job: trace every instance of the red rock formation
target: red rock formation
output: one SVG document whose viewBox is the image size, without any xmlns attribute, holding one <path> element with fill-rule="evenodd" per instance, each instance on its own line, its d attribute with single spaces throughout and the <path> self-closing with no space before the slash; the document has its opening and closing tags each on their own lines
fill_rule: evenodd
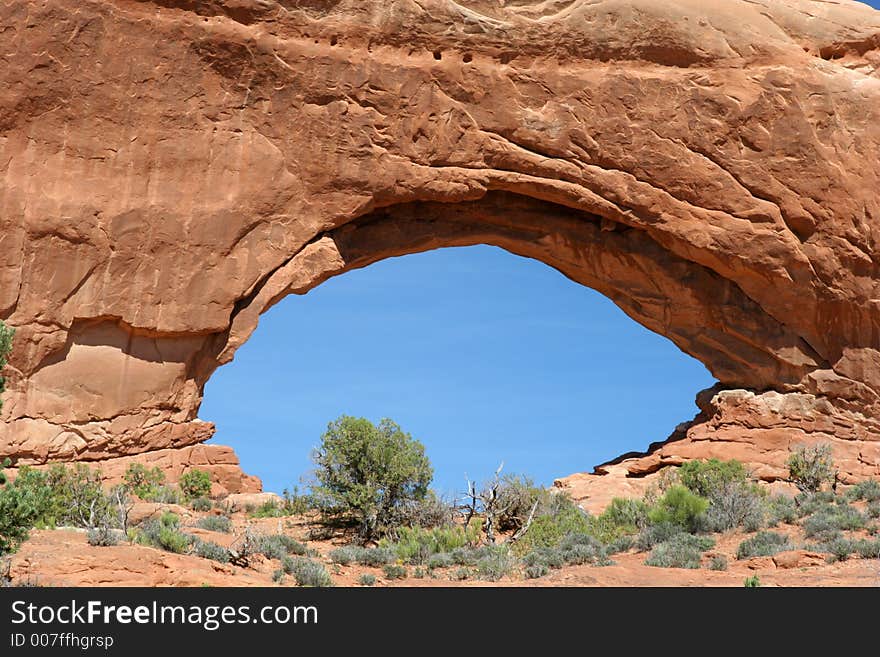
<svg viewBox="0 0 880 657">
<path fill-rule="evenodd" d="M 262 312 L 289 293 L 304 293 L 329 277 L 386 257 L 444 246 L 488 243 L 543 261 L 605 294 L 633 318 L 705 363 L 725 390 L 702 402 L 703 415 L 655 454 L 627 461 L 627 473 L 636 476 L 692 455 L 720 452 L 766 465 L 764 476 L 772 477 L 789 442 L 831 439 L 848 475 L 878 474 L 880 366 L 880 197 L 880 13 L 856 2 L 673 1 L 331 0 L 42 0 L 0 6 L 0 42 L 6 61 L 0 73 L 0 316 L 18 329 L 0 432 L 0 452 L 21 464 L 63 459 L 105 460 L 201 444 L 214 428 L 196 417 L 206 380 L 252 333 Z"/>
</svg>

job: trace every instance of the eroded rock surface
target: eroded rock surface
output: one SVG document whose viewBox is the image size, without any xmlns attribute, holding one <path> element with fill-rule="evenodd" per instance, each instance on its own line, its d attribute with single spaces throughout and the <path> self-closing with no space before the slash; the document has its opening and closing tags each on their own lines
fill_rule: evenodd
<svg viewBox="0 0 880 657">
<path fill-rule="evenodd" d="M 492 244 L 542 261 L 613 299 L 628 315 L 705 363 L 721 384 L 694 423 L 654 455 L 628 461 L 627 473 L 638 476 L 665 462 L 718 450 L 765 465 L 770 479 L 788 443 L 831 438 L 849 475 L 878 474 L 880 367 L 880 196 L 880 13 L 853 1 L 547 0 L 278 0 L 41 0 L 0 5 L 0 317 L 18 329 L 0 430 L 0 453 L 22 464 L 64 459 L 106 460 L 200 444 L 214 431 L 197 417 L 205 381 L 254 331 L 260 314 L 287 294 L 303 294 L 328 278 L 390 256 L 453 245 Z"/>
</svg>

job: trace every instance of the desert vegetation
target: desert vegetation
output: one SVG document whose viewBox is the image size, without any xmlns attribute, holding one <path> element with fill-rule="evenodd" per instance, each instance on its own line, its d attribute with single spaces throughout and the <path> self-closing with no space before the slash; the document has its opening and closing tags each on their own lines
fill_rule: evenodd
<svg viewBox="0 0 880 657">
<path fill-rule="evenodd" d="M 221 499 L 210 499 L 210 475 L 195 469 L 185 472 L 176 485 L 169 484 L 161 470 L 133 464 L 120 484 L 106 489 L 99 473 L 83 464 L 19 469 L 15 481 L 0 483 L 0 554 L 15 552 L 33 528 L 75 527 L 86 531 L 88 544 L 98 550 L 128 544 L 216 562 L 230 568 L 271 567 L 271 580 L 278 585 L 331 586 L 337 576 L 362 586 L 422 579 L 498 582 L 536 580 L 570 567 L 606 567 L 627 553 L 649 567 L 724 572 L 734 564 L 799 549 L 821 554 L 828 562 L 880 558 L 880 483 L 869 479 L 847 487 L 838 487 L 831 450 L 824 445 L 794 447 L 789 460 L 790 480 L 800 492 L 790 495 L 771 494 L 739 461 L 697 460 L 667 468 L 641 498 L 614 498 L 600 514 L 588 513 L 563 491 L 538 486 L 525 475 L 505 473 L 502 466 L 483 482 L 469 481 L 457 499 L 446 499 L 431 489 L 432 469 L 423 446 L 389 419 L 375 425 L 366 419 L 343 416 L 329 425 L 313 455 L 316 470 L 306 493 L 295 489 L 236 515 Z M 154 510 L 132 524 L 128 519 L 136 503 Z M 727 536 L 740 536 L 734 549 L 719 553 L 716 545 Z"/>
</svg>

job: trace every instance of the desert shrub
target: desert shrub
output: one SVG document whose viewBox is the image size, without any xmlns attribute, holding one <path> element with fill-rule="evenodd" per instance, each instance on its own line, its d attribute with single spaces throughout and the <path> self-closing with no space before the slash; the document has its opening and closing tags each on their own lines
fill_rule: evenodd
<svg viewBox="0 0 880 657">
<path fill-rule="evenodd" d="M 522 557 L 522 564 L 527 567 L 538 565 L 543 566 L 549 569 L 555 569 L 562 568 L 565 564 L 565 557 L 563 553 L 560 549 L 553 547 L 538 547 L 533 550 Z"/>
<path fill-rule="evenodd" d="M 358 564 L 368 566 L 377 567 L 396 562 L 396 555 L 395 551 L 389 548 L 379 547 L 374 548 L 364 548 L 359 551 L 356 558 Z"/>
<path fill-rule="evenodd" d="M 788 536 L 777 532 L 761 531 L 754 536 L 741 542 L 737 549 L 737 559 L 745 559 L 758 556 L 771 556 L 779 552 L 791 549 Z"/>
<path fill-rule="evenodd" d="M 711 570 L 718 571 L 726 571 L 728 568 L 728 562 L 727 558 L 723 555 L 716 555 L 711 558 L 708 568 Z"/>
<path fill-rule="evenodd" d="M 756 574 L 749 577 L 744 580 L 744 588 L 754 588 L 761 587 L 759 576 Z"/>
<path fill-rule="evenodd" d="M 527 566 L 524 570 L 524 576 L 528 579 L 537 579 L 546 576 L 549 572 L 549 568 L 543 564 L 534 564 Z"/>
<path fill-rule="evenodd" d="M 647 527 L 639 533 L 635 540 L 635 546 L 638 551 L 648 551 L 656 545 L 669 540 L 674 536 L 685 531 L 680 525 L 670 522 L 661 522 Z"/>
<path fill-rule="evenodd" d="M 15 482 L 7 484 L 5 477 L 0 485 L 0 556 L 13 552 L 28 538 L 30 529 L 34 526 L 45 512 L 48 502 L 45 492 L 42 474 L 34 470 L 23 468 Z M 32 485 L 26 484 L 29 478 Z M 8 465 L 8 459 L 3 465 Z M 37 481 L 41 485 L 34 485 Z"/>
<path fill-rule="evenodd" d="M 258 551 L 268 558 L 273 559 L 281 559 L 289 554 L 300 555 L 305 555 L 307 551 L 306 546 L 294 539 L 283 534 L 277 534 L 273 535 L 263 535 L 258 538 Z"/>
<path fill-rule="evenodd" d="M 208 531 L 212 531 L 222 533 L 229 533 L 232 528 L 232 522 L 230 517 L 223 515 L 211 515 L 200 518 L 197 523 L 198 527 Z"/>
<path fill-rule="evenodd" d="M 872 541 L 867 539 L 861 539 L 853 543 L 854 550 L 861 558 L 868 559 L 880 559 L 880 539 L 876 539 Z"/>
<path fill-rule="evenodd" d="M 714 547 L 714 541 L 706 537 L 698 537 L 690 534 L 680 533 L 654 547 L 645 562 L 646 565 L 658 567 L 696 569 L 700 567 L 702 552 Z"/>
<path fill-rule="evenodd" d="M 427 561 L 427 567 L 432 570 L 438 568 L 447 568 L 454 565 L 454 561 L 451 554 L 445 553 L 438 553 L 430 556 Z"/>
<path fill-rule="evenodd" d="M 848 500 L 853 501 L 864 500 L 870 502 L 880 501 L 880 482 L 873 479 L 866 479 L 848 488 L 845 494 Z"/>
<path fill-rule="evenodd" d="M 283 569 L 277 569 L 273 571 L 272 580 L 275 583 L 279 584 L 283 584 L 285 577 L 285 573 Z"/>
<path fill-rule="evenodd" d="M 634 547 L 636 541 L 636 537 L 628 535 L 625 535 L 613 540 L 605 546 L 607 554 L 611 555 L 629 551 L 630 549 Z"/>
<path fill-rule="evenodd" d="M 857 544 L 853 541 L 840 535 L 820 546 L 821 551 L 829 553 L 830 557 L 829 561 L 842 561 L 847 560 L 852 553 L 856 552 L 857 548 Z"/>
<path fill-rule="evenodd" d="M 743 527 L 748 531 L 755 531 L 761 527 L 764 521 L 765 508 L 763 491 L 754 483 L 742 481 L 723 481 L 713 488 L 709 496 L 709 506 L 706 515 L 706 525 L 712 531 L 720 532 L 739 527 Z"/>
<path fill-rule="evenodd" d="M 465 567 L 458 568 L 450 574 L 450 579 L 454 581 L 462 581 L 470 579 L 472 575 L 472 571 Z"/>
<path fill-rule="evenodd" d="M 709 504 L 708 500 L 695 494 L 682 485 L 676 485 L 669 488 L 663 496 L 658 500 L 657 504 L 649 513 L 649 518 L 653 524 L 671 523 L 678 525 L 687 531 L 692 531 L 697 529 Z"/>
<path fill-rule="evenodd" d="M 815 492 L 804 492 L 800 493 L 794 498 L 798 514 L 801 518 L 823 511 L 827 511 L 833 507 L 837 500 L 836 495 L 831 491 L 819 491 Z"/>
<path fill-rule="evenodd" d="M 206 512 L 210 511 L 213 507 L 211 500 L 206 497 L 197 497 L 190 502 L 190 508 L 195 511 L 200 512 Z"/>
<path fill-rule="evenodd" d="M 531 479 L 522 475 L 508 474 L 501 478 L 497 487 L 497 497 L 496 506 L 499 511 L 497 518 L 497 528 L 501 531 L 514 531 L 520 529 L 526 522 L 535 503 L 546 505 L 549 493 L 541 487 L 535 485 Z"/>
<path fill-rule="evenodd" d="M 711 498 L 713 494 L 732 484 L 743 484 L 747 482 L 749 475 L 743 464 L 735 460 L 723 461 L 713 458 L 708 460 L 694 460 L 684 463 L 679 469 L 679 476 L 681 484 L 697 495 L 706 498 Z"/>
<path fill-rule="evenodd" d="M 358 583 L 363 586 L 371 587 L 375 585 L 377 581 L 376 577 L 372 574 L 366 573 L 359 576 Z"/>
<path fill-rule="evenodd" d="M 480 538 L 480 524 L 472 522 L 470 526 L 466 528 L 459 526 L 436 527 L 431 529 L 426 529 L 419 527 L 401 527 L 396 530 L 397 541 L 393 542 L 387 539 L 380 540 L 380 546 L 394 550 L 398 559 L 406 563 L 423 564 L 433 554 L 452 551 L 458 548 L 475 544 Z"/>
<path fill-rule="evenodd" d="M 648 516 L 650 509 L 649 505 L 641 500 L 630 498 L 613 498 L 608 506 L 598 518 L 599 523 L 623 530 L 624 534 L 634 534 L 643 529 L 649 524 Z"/>
<path fill-rule="evenodd" d="M 272 518 L 285 517 L 289 515 L 282 505 L 274 500 L 267 500 L 258 507 L 248 506 L 247 511 L 249 517 L 261 519 L 264 518 Z"/>
<path fill-rule="evenodd" d="M 880 518 L 880 501 L 879 501 L 869 503 L 866 510 L 866 514 L 869 518 L 874 519 Z"/>
<path fill-rule="evenodd" d="M 222 546 L 213 542 L 200 540 L 196 539 L 194 547 L 194 554 L 200 557 L 223 563 L 229 563 L 231 556 L 229 550 Z"/>
<path fill-rule="evenodd" d="M 433 473 L 422 444 L 403 431 L 392 420 L 384 419 L 376 426 L 367 419 L 343 416 L 329 425 L 312 457 L 316 467 L 315 474 L 316 484 L 311 488 L 316 501 L 326 519 L 347 519 L 357 524 L 360 535 L 364 540 L 384 534 L 393 523 L 393 519 L 402 506 L 413 500 L 421 500 L 426 497 Z"/>
<path fill-rule="evenodd" d="M 552 495 L 552 503 L 548 503 L 546 510 L 540 515 L 535 516 L 530 527 L 514 545 L 514 550 L 518 555 L 522 555 L 541 547 L 555 547 L 569 534 L 592 534 L 595 530 L 593 519 L 568 496 L 560 493 Z"/>
<path fill-rule="evenodd" d="M 774 527 L 781 523 L 792 524 L 800 517 L 798 509 L 794 498 L 784 495 L 774 495 L 765 499 L 766 519 L 768 525 Z"/>
<path fill-rule="evenodd" d="M 120 538 L 118 530 L 115 530 L 106 525 L 92 528 L 88 530 L 87 539 L 89 545 L 94 546 L 105 547 L 118 545 Z"/>
<path fill-rule="evenodd" d="M 341 565 L 348 565 L 358 560 L 358 556 L 362 548 L 355 546 L 345 546 L 332 550 L 328 555 L 333 563 Z"/>
<path fill-rule="evenodd" d="M 294 486 L 292 490 L 285 488 L 282 493 L 282 500 L 281 507 L 286 515 L 301 515 L 315 508 L 315 503 L 311 495 L 307 494 L 301 494 L 297 486 Z"/>
<path fill-rule="evenodd" d="M 332 579 L 324 566 L 320 563 L 305 557 L 293 557 L 285 556 L 282 560 L 282 568 L 285 573 L 293 576 L 298 586 L 305 587 L 329 587 L 333 585 Z"/>
<path fill-rule="evenodd" d="M 48 487 L 51 500 L 52 513 L 56 522 L 81 527 L 90 528 L 109 523 L 112 515 L 109 498 L 104 494 L 100 472 L 91 470 L 86 464 L 78 463 L 71 467 L 61 464 L 53 465 L 46 473 L 45 483 Z"/>
<path fill-rule="evenodd" d="M 494 582 L 498 581 L 511 572 L 514 563 L 509 550 L 506 546 L 493 546 L 493 548 L 487 551 L 485 555 L 476 562 L 476 577 L 481 580 Z"/>
<path fill-rule="evenodd" d="M 152 501 L 160 487 L 164 485 L 165 481 L 165 476 L 159 467 L 148 469 L 143 464 L 135 463 L 130 464 L 123 477 L 125 484 L 134 494 L 143 500 L 148 501 Z"/>
<path fill-rule="evenodd" d="M 192 536 L 179 532 L 179 517 L 175 514 L 166 511 L 157 519 L 149 519 L 140 524 L 135 530 L 133 537 L 135 541 L 141 544 L 159 548 L 171 552 L 181 554 L 186 553 L 194 540 Z"/>
<path fill-rule="evenodd" d="M 588 534 L 569 534 L 560 542 L 559 549 L 565 563 L 571 565 L 591 564 L 604 565 L 608 564 L 608 552 L 605 546 L 593 536 Z"/>
<path fill-rule="evenodd" d="M 430 489 L 423 498 L 417 498 L 402 500 L 389 517 L 388 523 L 389 529 L 392 533 L 399 527 L 422 528 L 433 528 L 448 527 L 454 524 L 457 512 L 455 504 L 443 498 Z"/>
<path fill-rule="evenodd" d="M 383 566 L 383 572 L 386 578 L 391 580 L 398 579 L 405 579 L 408 575 L 406 567 L 398 564 L 387 564 Z"/>
<path fill-rule="evenodd" d="M 426 570 L 420 566 L 415 568 L 412 574 L 413 578 L 418 579 L 424 579 L 426 576 Z"/>
<path fill-rule="evenodd" d="M 0 321 L 0 372 L 7 364 L 8 358 L 12 350 L 12 344 L 15 332 L 12 328 L 7 326 L 4 322 Z M 5 378 L 0 375 L 0 396 L 5 390 Z M 2 399 L 0 399 L 0 409 L 2 409 Z M 0 481 L 0 485 L 5 484 L 5 481 Z"/>
<path fill-rule="evenodd" d="M 867 521 L 866 517 L 856 509 L 846 504 L 828 506 L 807 517 L 802 524 L 805 537 L 810 538 L 819 537 L 830 532 L 841 530 L 853 530 L 863 528 Z"/>
<path fill-rule="evenodd" d="M 166 504 L 180 504 L 182 500 L 180 491 L 172 485 L 163 485 L 158 487 L 152 492 L 150 494 L 148 498 L 141 498 L 146 501 L 155 503 Z"/>
<path fill-rule="evenodd" d="M 207 497 L 211 489 L 211 481 L 210 472 L 194 468 L 182 474 L 178 483 L 179 488 L 185 499 L 192 500 L 201 497 Z"/>
<path fill-rule="evenodd" d="M 825 442 L 810 446 L 802 445 L 795 448 L 787 460 L 790 481 L 796 485 L 802 492 L 812 492 L 819 491 L 825 483 L 830 483 L 835 479 L 836 473 L 833 462 L 831 446 Z"/>
</svg>

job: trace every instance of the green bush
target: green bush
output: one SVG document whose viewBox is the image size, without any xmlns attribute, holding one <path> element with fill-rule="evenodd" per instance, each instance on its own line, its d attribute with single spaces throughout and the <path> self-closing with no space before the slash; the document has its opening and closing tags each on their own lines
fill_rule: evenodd
<svg viewBox="0 0 880 657">
<path fill-rule="evenodd" d="M 560 542 L 559 549 L 563 560 L 566 564 L 573 565 L 589 564 L 604 565 L 609 564 L 608 551 L 604 545 L 592 535 L 586 534 L 569 534 Z"/>
<path fill-rule="evenodd" d="M 789 478 L 802 492 L 812 492 L 819 491 L 825 483 L 830 483 L 835 479 L 836 473 L 833 462 L 831 446 L 825 442 L 810 446 L 802 445 L 795 448 L 789 457 L 787 464 L 789 471 Z"/>
<path fill-rule="evenodd" d="M 630 498 L 614 498 L 598 519 L 600 525 L 606 525 L 621 530 L 625 534 L 634 534 L 643 529 L 649 524 L 649 514 L 650 508 L 648 504 L 641 500 Z"/>
<path fill-rule="evenodd" d="M 538 563 L 538 564 L 529 565 L 524 570 L 524 576 L 528 579 L 537 579 L 545 576 L 549 573 L 549 569 L 546 565 Z"/>
<path fill-rule="evenodd" d="M 744 580 L 744 588 L 754 588 L 761 587 L 759 576 L 756 574 L 749 577 Z"/>
<path fill-rule="evenodd" d="M 376 577 L 372 574 L 366 573 L 359 576 L 358 583 L 363 586 L 371 587 L 375 585 L 377 581 Z"/>
<path fill-rule="evenodd" d="M 820 537 L 824 534 L 840 530 L 854 530 L 863 528 L 867 521 L 866 517 L 856 509 L 846 504 L 839 504 L 826 507 L 818 511 L 804 520 L 802 524 L 805 537 L 809 538 Z"/>
<path fill-rule="evenodd" d="M 533 550 L 522 557 L 522 562 L 525 567 L 536 566 L 542 566 L 548 569 L 557 569 L 562 568 L 565 564 L 565 557 L 563 551 L 556 547 L 538 547 Z"/>
<path fill-rule="evenodd" d="M 383 566 L 383 572 L 386 578 L 391 580 L 398 579 L 405 579 L 408 575 L 407 569 L 404 566 L 396 564 L 387 564 Z"/>
<path fill-rule="evenodd" d="M 212 531 L 222 533 L 230 533 L 232 529 L 232 522 L 230 517 L 223 515 L 212 515 L 200 518 L 197 523 L 197 526 L 208 531 Z"/>
<path fill-rule="evenodd" d="M 741 542 L 737 549 L 737 559 L 745 559 L 758 556 L 771 556 L 780 552 L 791 549 L 788 536 L 780 533 L 765 531 L 761 531 L 754 536 Z"/>
<path fill-rule="evenodd" d="M 357 561 L 361 548 L 354 546 L 345 546 L 333 550 L 329 553 L 329 557 L 333 563 L 341 565 L 348 565 Z"/>
<path fill-rule="evenodd" d="M 880 501 L 879 501 L 869 503 L 866 510 L 866 514 L 869 518 L 874 519 L 880 518 Z"/>
<path fill-rule="evenodd" d="M 656 545 L 667 541 L 677 534 L 684 533 L 684 529 L 679 525 L 668 521 L 651 525 L 642 530 L 636 538 L 635 543 L 637 551 L 646 551 L 651 549 Z"/>
<path fill-rule="evenodd" d="M 842 536 L 838 536 L 833 539 L 821 547 L 821 551 L 830 553 L 831 561 L 844 561 L 848 559 L 851 554 L 857 551 L 857 544 L 853 541 Z"/>
<path fill-rule="evenodd" d="M 198 538 L 195 542 L 194 552 L 197 556 L 223 563 L 229 563 L 231 556 L 229 550 L 222 546 L 213 542 L 198 540 Z"/>
<path fill-rule="evenodd" d="M 321 445 L 313 454 L 316 482 L 312 490 L 315 499 L 326 519 L 339 518 L 348 519 L 356 523 L 361 537 L 367 540 L 383 534 L 393 525 L 392 521 L 401 508 L 411 501 L 425 499 L 434 473 L 425 454 L 423 445 L 414 439 L 391 420 L 384 419 L 376 426 L 366 419 L 343 416 L 330 424 L 321 438 Z"/>
<path fill-rule="evenodd" d="M 720 491 L 725 487 L 731 484 L 743 484 L 748 481 L 749 475 L 743 464 L 735 460 L 723 461 L 714 458 L 707 460 L 695 460 L 684 463 L 679 469 L 679 477 L 681 484 L 700 497 L 709 498 L 715 493 Z"/>
<path fill-rule="evenodd" d="M 282 569 L 287 574 L 293 575 L 298 586 L 305 587 L 329 587 L 333 585 L 332 579 L 322 564 L 305 557 L 293 557 L 285 556 L 282 560 Z"/>
<path fill-rule="evenodd" d="M 427 567 L 432 570 L 439 568 L 447 568 L 455 565 L 451 554 L 445 553 L 438 553 L 430 556 L 427 561 Z"/>
<path fill-rule="evenodd" d="M 729 481 L 718 484 L 711 492 L 709 496 L 709 506 L 706 515 L 706 525 L 711 531 L 720 532 L 740 527 L 744 528 L 748 531 L 755 531 L 763 525 L 765 514 L 765 493 L 758 485 L 751 482 L 735 481 Z"/>
<path fill-rule="evenodd" d="M 465 567 L 458 568 L 450 574 L 450 579 L 454 581 L 462 581 L 470 579 L 472 575 L 472 571 Z"/>
<path fill-rule="evenodd" d="M 723 555 L 716 555 L 711 558 L 709 565 L 709 570 L 720 571 L 726 571 L 728 568 L 728 562 L 727 558 Z"/>
<path fill-rule="evenodd" d="M 781 523 L 792 524 L 799 518 L 799 512 L 794 498 L 784 495 L 774 495 L 766 498 L 765 502 L 767 522 L 769 526 L 774 527 Z"/>
<path fill-rule="evenodd" d="M 0 372 L 7 365 L 9 356 L 12 350 L 12 344 L 15 330 L 7 326 L 4 322 L 0 321 Z M 5 378 L 0 375 L 0 396 L 5 390 Z M 0 398 L 0 409 L 2 409 L 2 398 Z M 0 485 L 4 485 L 5 481 L 0 481 Z"/>
<path fill-rule="evenodd" d="M 211 489 L 211 478 L 209 472 L 202 470 L 193 468 L 184 473 L 180 478 L 178 484 L 180 490 L 187 500 L 191 500 L 202 497 L 207 497 Z"/>
<path fill-rule="evenodd" d="M 668 489 L 649 513 L 649 518 L 653 524 L 671 523 L 678 525 L 687 531 L 697 530 L 709 505 L 708 500 L 695 494 L 682 485 L 674 485 Z"/>
<path fill-rule="evenodd" d="M 0 486 L 0 556 L 16 551 L 22 542 L 28 539 L 30 529 L 34 527 L 44 510 L 46 503 L 41 496 L 41 490 L 21 485 L 18 481 L 27 476 L 27 471 L 19 472 L 19 477 L 14 484 L 5 483 Z"/>
<path fill-rule="evenodd" d="M 629 551 L 634 546 L 636 541 L 636 537 L 626 535 L 615 539 L 606 545 L 606 550 L 607 554 L 611 555 Z"/>
<path fill-rule="evenodd" d="M 880 559 L 880 538 L 872 541 L 867 539 L 860 539 L 854 543 L 854 550 L 861 558 L 868 559 Z"/>
<path fill-rule="evenodd" d="M 655 546 L 645 561 L 646 565 L 656 567 L 695 569 L 700 567 L 702 553 L 714 546 L 714 540 L 704 537 L 698 537 L 690 534 L 680 533 L 668 540 Z"/>
<path fill-rule="evenodd" d="M 377 567 L 396 562 L 396 552 L 390 548 L 376 547 L 374 548 L 364 548 L 358 551 L 356 558 L 358 564 L 368 566 Z"/>
<path fill-rule="evenodd" d="M 414 564 L 424 564 L 432 554 L 452 551 L 457 548 L 472 545 L 479 541 L 481 532 L 479 523 L 473 521 L 468 528 L 459 526 L 437 527 L 430 529 L 426 529 L 419 527 L 401 527 L 396 530 L 397 540 L 393 542 L 388 539 L 381 540 L 379 546 L 393 550 L 396 554 L 398 559 L 404 562 Z"/>
<path fill-rule="evenodd" d="M 307 548 L 303 544 L 296 540 L 283 534 L 276 534 L 274 535 L 263 535 L 258 538 L 258 551 L 268 558 L 273 559 L 281 559 L 290 554 L 303 556 L 307 553 Z"/>
<path fill-rule="evenodd" d="M 130 464 L 123 477 L 125 484 L 132 492 L 144 501 L 153 501 L 160 487 L 164 485 L 165 481 L 165 476 L 161 469 L 157 467 L 150 469 L 143 465 L 138 463 Z"/>
<path fill-rule="evenodd" d="M 846 492 L 847 499 L 853 501 L 864 500 L 870 502 L 880 501 L 880 482 L 873 479 L 866 479 L 848 488 Z"/>
<path fill-rule="evenodd" d="M 501 531 L 515 531 L 519 529 L 525 524 L 534 505 L 538 503 L 539 507 L 547 505 L 549 493 L 541 487 L 535 485 L 533 481 L 527 477 L 515 474 L 509 474 L 502 477 L 498 483 L 496 507 L 500 510 L 497 517 L 497 529 Z M 545 513 L 547 509 L 538 509 L 535 513 Z"/>
<path fill-rule="evenodd" d="M 120 537 L 119 538 L 120 531 L 113 529 L 106 525 L 92 528 L 88 530 L 87 539 L 89 545 L 93 546 L 106 547 L 118 545 Z"/>
<path fill-rule="evenodd" d="M 195 511 L 200 512 L 206 512 L 210 511 L 213 507 L 211 500 L 206 497 L 197 497 L 190 502 L 190 508 Z"/>
<path fill-rule="evenodd" d="M 553 504 L 549 505 L 544 513 L 535 516 L 530 527 L 514 545 L 513 550 L 519 555 L 526 554 L 540 547 L 556 547 L 568 534 L 592 534 L 595 530 L 594 520 L 569 497 L 561 493 L 553 495 Z"/>
<path fill-rule="evenodd" d="M 194 537 L 179 531 L 180 520 L 176 514 L 165 512 L 158 519 L 152 518 L 145 521 L 138 527 L 134 529 L 133 538 L 138 543 L 149 546 L 180 554 L 186 553 L 194 541 Z"/>
<path fill-rule="evenodd" d="M 513 567 L 514 563 L 507 546 L 491 546 L 484 556 L 477 561 L 476 566 L 476 577 L 481 580 L 494 582 L 498 581 L 510 573 Z"/>
</svg>

